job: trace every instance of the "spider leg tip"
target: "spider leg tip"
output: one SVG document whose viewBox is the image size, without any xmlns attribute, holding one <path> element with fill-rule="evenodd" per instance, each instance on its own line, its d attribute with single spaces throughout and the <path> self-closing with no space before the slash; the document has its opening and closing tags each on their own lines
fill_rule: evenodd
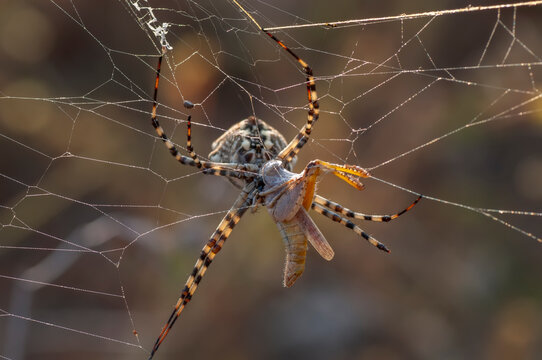
<svg viewBox="0 0 542 360">
<path fill-rule="evenodd" d="M 381 250 L 387 252 L 385 253 L 389 253 L 391 252 L 384 244 L 380 243 L 377 246 L 377 248 Z"/>
</svg>

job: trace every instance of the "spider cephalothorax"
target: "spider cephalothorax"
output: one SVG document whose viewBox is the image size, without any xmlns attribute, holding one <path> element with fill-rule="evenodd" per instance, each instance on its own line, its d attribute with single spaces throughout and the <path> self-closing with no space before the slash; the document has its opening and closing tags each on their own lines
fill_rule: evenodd
<svg viewBox="0 0 542 360">
<path fill-rule="evenodd" d="M 264 30 L 236 0 L 232 0 L 256 25 L 263 32 L 295 58 L 306 74 L 306 86 L 308 98 L 308 116 L 305 124 L 288 144 L 278 131 L 263 121 L 252 116 L 234 125 L 213 143 L 209 161 L 200 160 L 191 143 L 191 116 L 187 120 L 187 148 L 189 156 L 182 155 L 167 136 L 157 120 L 157 96 L 161 65 L 165 47 L 159 59 L 156 74 L 151 122 L 157 133 L 176 160 L 182 164 L 196 167 L 206 174 L 226 177 L 240 188 L 241 192 L 204 247 L 193 269 L 169 318 L 155 342 L 150 357 L 151 359 L 185 307 L 191 299 L 208 268 L 241 218 L 248 209 L 261 203 L 266 207 L 278 227 L 286 247 L 286 262 L 283 281 L 284 286 L 291 287 L 304 271 L 307 248 L 309 242 L 325 260 L 331 260 L 334 255 L 333 250 L 308 213 L 311 210 L 345 226 L 379 249 L 388 252 L 387 248 L 349 219 L 385 222 L 395 219 L 409 210 L 421 199 L 421 195 L 405 209 L 392 215 L 369 215 L 355 212 L 316 194 L 316 183 L 321 175 L 331 173 L 358 190 L 364 189 L 360 179 L 370 177 L 369 173 L 358 166 L 333 164 L 319 160 L 312 160 L 301 173 L 292 172 L 297 154 L 309 139 L 314 124 L 320 115 L 314 76 L 308 64 L 299 57 L 272 34 Z M 185 108 L 193 108 L 193 103 L 185 102 Z"/>
</svg>

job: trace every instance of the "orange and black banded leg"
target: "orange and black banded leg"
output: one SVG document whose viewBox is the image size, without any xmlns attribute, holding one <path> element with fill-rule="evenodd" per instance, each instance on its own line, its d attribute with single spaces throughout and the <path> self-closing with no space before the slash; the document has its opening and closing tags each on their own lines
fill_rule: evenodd
<svg viewBox="0 0 542 360">
<path fill-rule="evenodd" d="M 242 192 L 226 215 L 222 220 L 206 245 L 204 246 L 192 272 L 189 277 L 173 310 L 157 339 L 150 354 L 149 360 L 153 358 L 154 355 L 185 307 L 189 303 L 199 284 L 217 253 L 219 252 L 235 226 L 252 203 L 254 196 L 254 184 L 252 183 L 245 186 Z"/>
<path fill-rule="evenodd" d="M 355 212 L 335 202 L 329 200 L 321 196 L 317 195 L 313 198 L 313 203 L 332 210 L 335 212 L 345 216 L 345 217 L 359 219 L 368 221 L 383 222 L 388 222 L 397 218 L 410 210 L 420 201 L 423 196 L 419 195 L 417 199 L 406 208 L 394 214 L 390 215 L 372 215 Z"/>
<path fill-rule="evenodd" d="M 153 101 L 152 114 L 151 120 L 156 132 L 169 150 L 172 156 L 179 162 L 184 165 L 188 165 L 203 169 L 203 174 L 231 177 L 243 179 L 251 179 L 257 176 L 259 170 L 257 166 L 252 166 L 249 164 L 244 165 L 224 163 L 215 163 L 207 161 L 200 161 L 198 157 L 193 151 L 191 144 L 191 118 L 189 117 L 187 133 L 190 157 L 185 156 L 180 153 L 173 143 L 168 137 L 158 121 L 157 116 L 157 108 L 158 104 L 157 99 L 161 67 L 163 56 L 165 49 L 159 58 L 156 72 L 156 76 Z M 186 101 L 184 105 L 188 109 L 194 106 L 191 102 Z"/>
<path fill-rule="evenodd" d="M 278 154 L 277 158 L 282 159 L 284 164 L 289 163 L 297 155 L 300 150 L 306 143 L 310 137 L 313 125 L 319 119 L 319 106 L 315 83 L 315 81 L 311 67 L 277 38 L 270 33 L 262 29 L 267 35 L 276 42 L 291 55 L 294 57 L 303 68 L 306 75 L 306 83 L 309 109 L 308 111 L 307 122 L 304 126 L 292 141 Z"/>
<path fill-rule="evenodd" d="M 191 115 L 189 115 L 187 119 L 187 150 L 189 153 L 190 157 L 194 160 L 195 164 L 196 167 L 201 168 L 202 166 L 197 154 L 194 151 L 191 140 Z M 194 105 L 189 101 L 185 101 L 184 103 L 184 107 L 188 109 L 192 109 Z"/>
<path fill-rule="evenodd" d="M 308 140 L 311 134 L 313 124 L 318 120 L 319 114 L 319 104 L 315 85 L 315 81 L 311 67 L 280 40 L 272 34 L 262 28 L 256 20 L 235 0 L 233 1 L 251 20 L 259 29 L 267 35 L 292 56 L 293 56 L 302 67 L 306 75 L 306 83 L 309 106 L 307 122 L 297 135 L 277 156 L 277 158 L 281 159 L 285 165 L 291 162 Z"/>
<path fill-rule="evenodd" d="M 155 128 L 156 132 L 161 139 L 169 150 L 172 156 L 176 158 L 181 164 L 199 167 L 201 167 L 201 163 L 197 162 L 192 158 L 183 155 L 179 153 L 179 152 L 173 143 L 168 137 L 163 129 L 159 123 L 157 119 L 157 104 L 158 106 L 157 97 L 160 77 L 161 67 L 162 62 L 165 51 L 163 48 L 161 55 L 158 60 L 158 66 L 157 64 L 155 83 L 153 100 L 152 115 L 151 119 L 153 127 Z"/>
<path fill-rule="evenodd" d="M 315 211 L 329 218 L 334 221 L 339 223 L 352 230 L 357 234 L 366 240 L 372 245 L 388 253 L 391 251 L 383 244 L 370 235 L 365 232 L 359 227 L 355 224 L 349 220 L 330 210 L 324 207 L 317 203 L 313 202 L 311 208 Z"/>
</svg>

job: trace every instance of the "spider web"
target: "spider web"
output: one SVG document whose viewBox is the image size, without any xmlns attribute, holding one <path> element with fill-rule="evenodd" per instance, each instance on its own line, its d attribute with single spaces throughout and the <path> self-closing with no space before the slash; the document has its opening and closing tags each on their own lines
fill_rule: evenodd
<svg viewBox="0 0 542 360">
<path fill-rule="evenodd" d="M 158 352 L 157 359 L 180 355 L 189 358 L 361 358 L 535 358 L 542 348 L 540 271 L 542 226 L 542 45 L 542 1 L 497 5 L 487 2 L 328 2 L 242 2 L 252 16 L 313 67 L 322 112 L 310 142 L 302 149 L 295 171 L 314 159 L 359 165 L 374 174 L 361 193 L 330 177 L 320 182 L 319 193 L 350 208 L 367 213 L 392 213 L 408 205 L 419 192 L 426 197 L 411 212 L 388 224 L 360 223 L 364 229 L 392 248 L 392 255 L 382 255 L 342 226 L 312 215 L 336 251 L 336 258 L 328 264 L 310 250 L 305 274 L 290 291 L 281 289 L 282 245 L 278 231 L 264 209 L 244 216 L 207 276 L 200 290 Z M 230 1 L 176 1 L 117 0 L 96 5 L 85 1 L 1 2 L 0 61 L 0 263 L 0 358 L 146 358 L 201 249 L 239 192 L 226 181 L 177 164 L 153 132 L 150 120 L 155 70 L 161 46 L 168 46 L 159 93 L 158 117 L 173 141 L 185 150 L 186 99 L 193 102 L 193 146 L 204 159 L 212 141 L 237 121 L 256 114 L 291 139 L 304 124 L 307 110 L 304 76 L 297 63 L 264 34 Z"/>
</svg>

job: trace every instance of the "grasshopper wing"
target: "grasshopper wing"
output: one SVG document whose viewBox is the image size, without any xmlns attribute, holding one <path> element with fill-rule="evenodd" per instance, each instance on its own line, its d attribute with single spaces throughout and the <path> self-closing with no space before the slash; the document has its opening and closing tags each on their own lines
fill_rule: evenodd
<svg viewBox="0 0 542 360">
<path fill-rule="evenodd" d="M 334 251 L 303 207 L 301 207 L 295 216 L 290 221 L 278 221 L 277 223 L 286 248 L 286 260 L 284 272 L 284 286 L 291 287 L 304 271 L 307 247 L 307 239 L 322 257 L 327 260 L 331 260 L 334 256 Z"/>
<path fill-rule="evenodd" d="M 330 245 L 325 238 L 305 209 L 302 206 L 297 213 L 293 220 L 297 220 L 297 222 L 308 240 L 311 244 L 324 259 L 330 261 L 334 256 L 334 252 Z"/>
<path fill-rule="evenodd" d="M 277 223 L 285 245 L 286 255 L 286 261 L 284 271 L 284 276 L 283 285 L 286 287 L 291 287 L 304 271 L 307 248 L 307 239 L 295 216 L 290 221 L 278 222 Z"/>
</svg>

